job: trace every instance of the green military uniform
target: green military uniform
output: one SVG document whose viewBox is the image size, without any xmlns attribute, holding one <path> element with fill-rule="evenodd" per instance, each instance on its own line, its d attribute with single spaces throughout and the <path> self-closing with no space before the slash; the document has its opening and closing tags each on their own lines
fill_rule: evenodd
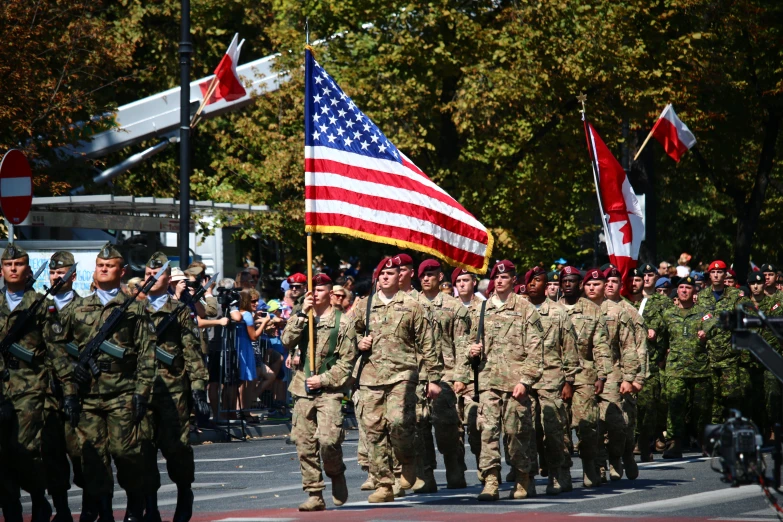
<svg viewBox="0 0 783 522">
<path fill-rule="evenodd" d="M 117 470 L 117 482 L 128 494 L 129 508 L 132 500 L 143 505 L 143 493 L 148 486 L 142 454 L 143 430 L 134 424 L 135 402 L 142 406 L 149 400 L 156 374 L 155 351 L 155 328 L 143 302 L 133 302 L 122 316 L 95 359 L 95 363 L 100 373 L 92 378 L 88 386 L 80 390 L 84 410 L 78 430 L 82 451 L 86 493 L 100 498 L 101 510 L 106 512 L 110 506 L 114 483 L 111 462 L 113 458 Z M 122 293 L 118 287 L 112 290 L 97 292 L 83 299 L 70 313 L 62 317 L 61 328 L 82 350 L 95 335 L 114 309 L 131 298 Z M 123 259 L 121 255 L 111 244 L 106 244 L 97 255 L 99 260 Z M 69 383 L 64 383 L 65 393 L 69 395 Z M 134 395 L 139 395 L 139 401 L 134 401 Z"/>
<path fill-rule="evenodd" d="M 289 387 L 294 400 L 291 438 L 295 441 L 302 475 L 303 490 L 320 496 L 325 487 L 322 472 L 321 460 L 323 460 L 323 470 L 333 483 L 333 496 L 337 505 L 344 503 L 347 497 L 345 483 L 342 444 L 344 438 L 342 404 L 343 388 L 348 379 L 357 356 L 356 334 L 349 317 L 330 307 L 323 316 L 315 318 L 315 372 L 311 373 L 307 347 L 308 321 L 307 317 L 295 316 L 288 322 L 281 338 L 283 344 L 291 353 L 305 340 L 305 347 Z M 318 374 L 321 385 L 320 392 L 308 394 L 304 382 L 311 375 Z M 337 494 L 338 487 L 342 494 Z"/>
<path fill-rule="evenodd" d="M 725 421 L 725 412 L 730 408 L 741 409 L 751 392 L 751 356 L 749 352 L 734 350 L 731 341 L 731 332 L 720 329 L 716 329 L 706 344 L 710 360 L 713 393 L 712 414 L 712 423 L 718 424 Z M 720 297 L 716 298 L 711 287 L 707 287 L 698 294 L 698 305 L 709 313 L 716 321 L 722 311 L 734 310 L 739 302 L 749 302 L 748 298 L 744 297 L 738 289 L 731 287 L 724 287 Z"/>
</svg>

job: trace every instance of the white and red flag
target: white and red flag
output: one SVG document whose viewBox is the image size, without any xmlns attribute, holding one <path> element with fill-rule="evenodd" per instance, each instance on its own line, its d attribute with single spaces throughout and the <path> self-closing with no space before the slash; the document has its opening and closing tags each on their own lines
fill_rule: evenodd
<svg viewBox="0 0 783 522">
<path fill-rule="evenodd" d="M 669 156 L 677 162 L 679 162 L 683 154 L 696 144 L 696 138 L 684 123 L 677 116 L 671 104 L 668 104 L 664 109 L 650 132 L 662 145 Z"/>
<path fill-rule="evenodd" d="M 315 59 L 309 47 L 305 54 L 305 228 L 307 232 L 339 233 L 428 253 L 450 264 L 474 272 L 482 273 L 486 271 L 493 244 L 492 234 L 453 198 L 429 179 L 425 174 L 392 144 L 374 123 L 354 103 Z"/>
<path fill-rule="evenodd" d="M 199 86 L 204 97 L 209 97 L 205 105 L 211 104 L 223 99 L 229 102 L 240 98 L 246 96 L 246 91 L 239 77 L 236 69 L 238 64 L 239 56 L 244 40 L 238 44 L 238 34 L 235 34 L 227 51 L 214 71 L 215 76 L 211 81 L 202 83 Z M 209 90 L 213 90 L 211 96 L 209 94 Z"/>
<path fill-rule="evenodd" d="M 639 203 L 623 168 L 607 147 L 591 124 L 585 120 L 584 124 L 596 187 L 607 249 L 611 263 L 615 264 L 626 282 L 625 289 L 629 288 L 628 280 L 631 270 L 637 266 L 639 251 L 644 232 L 643 217 Z"/>
</svg>

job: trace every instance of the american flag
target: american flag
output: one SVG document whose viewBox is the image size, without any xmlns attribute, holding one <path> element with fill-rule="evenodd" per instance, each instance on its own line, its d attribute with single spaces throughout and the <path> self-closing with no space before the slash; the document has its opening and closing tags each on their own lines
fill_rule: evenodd
<svg viewBox="0 0 783 522">
<path fill-rule="evenodd" d="M 311 50 L 307 47 L 305 69 L 305 154 L 306 210 L 305 223 L 307 232 L 338 233 L 424 252 L 438 257 L 450 264 L 481 273 L 486 271 L 493 244 L 492 234 L 455 200 L 433 182 L 401 152 L 353 102 L 314 58 Z"/>
</svg>

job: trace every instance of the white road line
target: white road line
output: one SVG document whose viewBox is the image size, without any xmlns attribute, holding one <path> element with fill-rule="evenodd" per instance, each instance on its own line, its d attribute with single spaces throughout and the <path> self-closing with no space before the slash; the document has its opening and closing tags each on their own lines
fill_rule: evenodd
<svg viewBox="0 0 783 522">
<path fill-rule="evenodd" d="M 291 455 L 295 455 L 298 453 L 295 451 L 291 452 L 286 452 L 274 454 L 266 454 L 254 456 L 244 457 L 223 458 L 205 459 L 196 459 L 193 461 L 197 463 L 204 462 L 225 462 L 247 460 L 266 458 L 281 456 Z M 166 463 L 165 459 L 162 459 L 157 462 L 160 463 Z"/>
<path fill-rule="evenodd" d="M 195 493 L 200 489 L 215 487 L 224 487 L 226 483 L 200 483 L 196 482 L 192 486 Z M 161 486 L 157 493 L 165 493 L 176 492 L 177 488 L 176 484 L 167 484 Z M 120 504 L 116 502 L 116 499 L 126 497 L 126 492 L 122 489 L 116 486 L 113 496 L 115 500 L 114 505 L 119 506 Z M 80 499 L 82 495 L 77 495 L 75 496 L 69 496 L 69 502 Z M 31 506 L 31 502 L 24 502 L 22 507 Z M 173 503 L 176 504 L 176 497 Z"/>
<path fill-rule="evenodd" d="M 220 519 L 212 522 L 289 522 L 297 519 L 285 518 L 245 518 L 237 517 L 235 518 L 230 518 Z"/>
<path fill-rule="evenodd" d="M 604 518 L 627 518 L 627 515 L 614 514 L 600 513 L 577 513 L 569 516 L 576 517 L 594 517 L 599 518 L 597 517 Z"/>
<path fill-rule="evenodd" d="M 683 460 L 673 460 L 661 462 L 655 462 L 657 463 L 647 465 L 643 467 L 639 465 L 640 469 L 647 469 L 664 467 L 668 467 L 683 464 L 687 464 L 700 462 L 705 461 L 711 459 L 711 457 L 699 457 L 699 458 Z"/>
<path fill-rule="evenodd" d="M 196 471 L 195 473 L 196 475 L 200 474 L 207 475 L 218 475 L 241 474 L 261 474 L 274 473 L 270 470 L 266 470 L 264 471 Z"/>
<path fill-rule="evenodd" d="M 729 502 L 752 497 L 757 496 L 761 498 L 763 494 L 759 486 L 750 485 L 737 488 L 726 488 L 679 497 L 656 501 L 607 509 L 606 511 L 661 512 L 669 512 L 684 509 L 691 509 Z"/>
<path fill-rule="evenodd" d="M 720 518 L 713 518 L 707 520 L 716 521 L 744 522 L 779 522 L 780 519 L 776 517 L 748 517 L 744 518 L 740 517 L 722 517 Z"/>
</svg>

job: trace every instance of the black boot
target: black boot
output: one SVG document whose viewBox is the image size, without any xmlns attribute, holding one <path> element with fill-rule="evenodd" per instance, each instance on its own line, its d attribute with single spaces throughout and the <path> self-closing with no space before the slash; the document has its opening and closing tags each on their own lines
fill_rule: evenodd
<svg viewBox="0 0 783 522">
<path fill-rule="evenodd" d="M 73 519 L 69 505 L 67 491 L 59 491 L 51 493 L 51 494 L 56 515 L 51 522 L 73 522 Z"/>
<path fill-rule="evenodd" d="M 50 522 L 52 515 L 52 508 L 47 499 L 43 490 L 30 492 L 32 503 L 32 513 L 31 522 Z"/>
<path fill-rule="evenodd" d="M 99 502 L 95 497 L 83 491 L 81 512 L 79 522 L 94 522 L 98 519 L 99 513 Z"/>
<path fill-rule="evenodd" d="M 5 522 L 23 522 L 23 514 L 21 502 L 19 498 L 11 499 L 5 498 L 0 500 L 0 504 L 2 507 L 2 511 Z"/>
<path fill-rule="evenodd" d="M 188 485 L 186 486 L 178 486 L 177 504 L 174 516 L 171 522 L 189 522 L 192 516 L 194 497 L 191 487 Z"/>
<path fill-rule="evenodd" d="M 112 498 L 111 493 L 106 495 L 101 495 L 97 497 L 97 503 L 98 511 L 99 519 L 98 517 L 99 522 L 115 522 L 113 513 Z"/>
<path fill-rule="evenodd" d="M 127 492 L 127 504 L 124 522 L 142 522 L 143 518 L 145 503 L 145 496 L 139 492 Z"/>
<path fill-rule="evenodd" d="M 144 522 L 161 522 L 161 518 L 158 506 L 157 499 L 157 492 L 146 496 L 146 505 L 144 517 Z"/>
</svg>

